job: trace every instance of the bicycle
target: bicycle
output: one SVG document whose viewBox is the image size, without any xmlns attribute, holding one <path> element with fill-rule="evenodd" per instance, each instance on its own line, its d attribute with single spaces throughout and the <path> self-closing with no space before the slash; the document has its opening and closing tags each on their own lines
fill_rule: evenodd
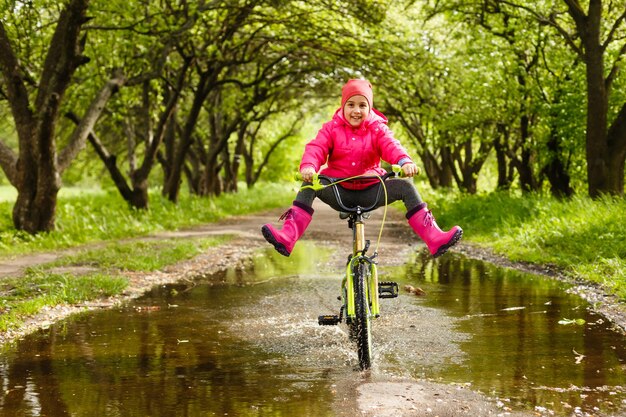
<svg viewBox="0 0 626 417">
<path fill-rule="evenodd" d="M 394 166 L 392 171 L 381 176 L 361 176 L 339 179 L 316 174 L 310 187 L 315 188 L 332 186 L 338 203 L 342 210 L 339 215 L 341 219 L 347 219 L 349 228 L 353 231 L 352 253 L 348 257 L 345 274 L 341 286 L 341 294 L 338 298 L 342 303 L 338 315 L 322 315 L 318 317 L 318 325 L 337 325 L 343 321 L 344 317 L 348 327 L 350 339 L 356 342 L 357 353 L 360 369 L 365 371 L 372 366 L 372 320 L 380 316 L 380 310 L 379 299 L 394 298 L 399 295 L 398 283 L 389 281 L 378 282 L 377 260 L 378 251 L 369 256 L 370 241 L 365 239 L 365 222 L 369 217 L 381 195 L 381 191 L 385 193 L 385 212 L 379 235 L 379 242 L 386 215 L 387 203 L 386 189 L 384 183 L 386 179 L 401 176 L 400 166 Z M 373 179 L 379 180 L 381 185 L 376 199 L 370 207 L 347 207 L 343 202 L 337 185 L 342 182 L 356 179 L 362 180 Z M 321 180 L 328 182 L 328 184 L 321 184 Z"/>
</svg>

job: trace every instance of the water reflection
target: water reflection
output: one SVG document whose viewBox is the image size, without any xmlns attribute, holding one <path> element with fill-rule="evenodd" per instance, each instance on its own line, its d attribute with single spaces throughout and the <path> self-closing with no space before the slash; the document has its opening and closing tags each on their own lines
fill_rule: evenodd
<svg viewBox="0 0 626 417">
<path fill-rule="evenodd" d="M 321 369 L 294 369 L 283 365 L 280 355 L 260 350 L 229 331 L 228 324 L 235 319 L 232 315 L 249 302 L 271 296 L 277 289 L 271 285 L 253 285 L 271 278 L 297 272 L 306 261 L 290 264 L 285 268 L 268 268 L 254 278 L 240 270 L 232 270 L 208 281 L 158 287 L 131 305 L 120 309 L 79 316 L 26 338 L 15 348 L 5 352 L 0 360 L 0 380 L 3 390 L 0 400 L 0 416 L 206 416 L 214 415 L 259 416 L 300 415 L 331 416 L 332 395 L 328 380 Z"/>
<path fill-rule="evenodd" d="M 459 330 L 472 336 L 460 345 L 466 356 L 461 364 L 452 364 L 436 377 L 451 381 L 469 382 L 475 388 L 492 395 L 513 400 L 531 406 L 540 404 L 558 412 L 574 412 L 578 406 L 582 411 L 595 412 L 597 407 L 603 410 L 624 404 L 626 378 L 625 371 L 626 349 L 621 335 L 611 330 L 608 322 L 590 310 L 587 302 L 566 292 L 567 286 L 557 281 L 451 255 L 436 261 L 426 258 L 420 258 L 406 265 L 404 273 L 406 280 L 420 285 L 429 295 L 421 301 L 425 305 L 435 307 L 462 318 L 458 325 Z"/>
</svg>

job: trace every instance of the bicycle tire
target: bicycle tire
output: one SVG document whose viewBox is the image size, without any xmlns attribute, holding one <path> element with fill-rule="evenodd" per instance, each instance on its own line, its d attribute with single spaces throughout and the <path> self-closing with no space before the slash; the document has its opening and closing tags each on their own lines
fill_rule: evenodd
<svg viewBox="0 0 626 417">
<path fill-rule="evenodd" d="M 368 300 L 367 279 L 369 271 L 369 266 L 365 263 L 360 262 L 355 265 L 354 273 L 355 312 L 354 329 L 356 338 L 357 352 L 361 370 L 365 370 L 370 368 L 372 364 L 372 346 L 371 323 L 370 305 Z"/>
</svg>

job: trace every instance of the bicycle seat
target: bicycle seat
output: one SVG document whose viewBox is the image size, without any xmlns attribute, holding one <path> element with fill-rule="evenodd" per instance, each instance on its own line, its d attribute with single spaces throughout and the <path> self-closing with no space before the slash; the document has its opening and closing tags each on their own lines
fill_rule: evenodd
<svg viewBox="0 0 626 417">
<path fill-rule="evenodd" d="M 383 187 L 379 186 L 376 197 L 372 205 L 364 207 L 362 206 L 348 207 L 343 203 L 338 187 L 335 185 L 333 189 L 337 203 L 341 207 L 340 216 L 343 219 L 348 218 L 351 213 L 359 213 L 363 215 L 365 219 L 369 218 L 371 214 L 369 213 L 377 208 L 377 204 L 382 194 Z M 367 214 L 367 217 L 364 216 Z"/>
<path fill-rule="evenodd" d="M 372 205 L 363 207 L 364 206 L 348 207 L 343 203 L 339 189 L 339 185 L 337 181 L 343 180 L 339 178 L 334 178 L 319 174 L 318 178 L 329 182 L 331 186 L 337 202 L 341 209 L 340 214 L 340 219 L 347 219 L 351 214 L 358 213 L 362 215 L 365 220 L 372 215 L 368 213 L 366 218 L 365 214 L 378 208 L 377 205 L 385 188 L 379 183 L 376 197 Z M 376 179 L 383 181 L 397 174 L 393 172 L 388 172 L 381 177 L 371 176 L 373 177 L 365 176 L 360 177 L 360 179 Z"/>
</svg>

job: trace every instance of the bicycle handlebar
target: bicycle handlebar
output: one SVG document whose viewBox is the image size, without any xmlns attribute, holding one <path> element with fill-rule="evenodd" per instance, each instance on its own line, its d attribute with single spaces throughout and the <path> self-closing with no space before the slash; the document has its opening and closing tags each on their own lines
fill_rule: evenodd
<svg viewBox="0 0 626 417">
<path fill-rule="evenodd" d="M 392 165 L 392 170 L 380 176 L 370 175 L 360 175 L 352 177 L 342 178 L 335 178 L 324 175 L 323 174 L 315 173 L 313 177 L 313 183 L 318 182 L 320 178 L 328 180 L 332 182 L 340 182 L 354 180 L 379 180 L 384 181 L 391 177 L 407 178 L 399 165 Z M 297 172 L 294 177 L 296 181 L 303 181 L 302 174 L 299 172 Z M 420 169 L 418 168 L 416 175 L 420 175 Z"/>
<path fill-rule="evenodd" d="M 312 184 L 305 187 L 319 190 L 328 186 L 332 186 L 339 205 L 345 212 L 367 212 L 375 209 L 382 190 L 386 193 L 386 191 L 383 182 L 389 178 L 394 177 L 404 178 L 405 176 L 399 165 L 392 165 L 392 170 L 380 176 L 361 175 L 345 178 L 333 178 L 322 174 L 314 173 Z M 342 182 L 353 180 L 378 180 L 383 186 L 379 191 L 379 195 L 373 205 L 369 207 L 348 207 L 343 204 L 341 197 L 337 189 L 337 185 Z M 295 180 L 303 181 L 302 175 L 298 172 L 295 176 Z M 319 179 L 323 179 L 329 181 L 330 184 L 322 185 Z M 419 176 L 419 168 L 417 173 Z"/>
</svg>

